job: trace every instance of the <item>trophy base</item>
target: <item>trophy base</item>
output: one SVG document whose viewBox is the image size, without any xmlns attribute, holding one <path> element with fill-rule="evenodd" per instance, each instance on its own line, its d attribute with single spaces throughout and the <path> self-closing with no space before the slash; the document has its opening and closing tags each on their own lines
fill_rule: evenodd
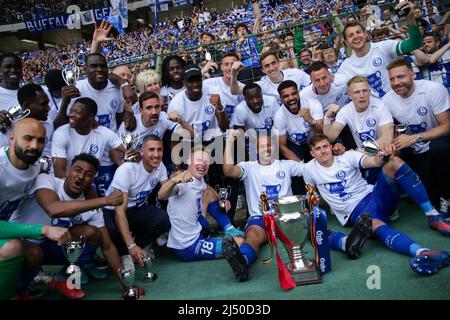
<svg viewBox="0 0 450 320">
<path fill-rule="evenodd" d="M 322 279 L 320 273 L 317 268 L 313 265 L 307 268 L 308 269 L 298 270 L 291 270 L 291 268 L 289 268 L 289 263 L 287 266 L 290 273 L 297 286 L 302 285 L 304 285 L 322 283 Z"/>
</svg>

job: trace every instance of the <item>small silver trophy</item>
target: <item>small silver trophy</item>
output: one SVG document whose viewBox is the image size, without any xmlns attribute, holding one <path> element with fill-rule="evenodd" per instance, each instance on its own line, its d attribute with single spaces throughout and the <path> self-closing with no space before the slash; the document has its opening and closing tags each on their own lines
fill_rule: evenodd
<svg viewBox="0 0 450 320">
<path fill-rule="evenodd" d="M 150 269 L 152 265 L 153 260 L 155 260 L 155 254 L 153 250 L 149 250 L 146 257 L 143 257 L 144 265 L 145 271 L 146 269 L 146 274 L 143 279 L 143 282 L 146 283 L 152 282 L 156 281 L 157 277 L 157 274 L 152 273 Z"/>
<path fill-rule="evenodd" d="M 30 114 L 30 110 L 28 109 L 23 110 L 21 106 L 19 104 L 12 107 L 7 111 L 7 115 L 11 122 L 15 122 L 20 120 L 26 117 Z M 0 130 L 4 133 L 6 133 L 6 129 L 3 125 Z"/>
<path fill-rule="evenodd" d="M 281 230 L 294 245 L 291 247 L 285 246 L 289 256 L 289 262 L 286 264 L 289 271 L 297 285 L 317 283 L 322 282 L 319 270 L 314 260 L 308 259 L 305 255 L 304 248 L 310 234 L 310 225 L 311 213 L 305 208 L 306 195 L 297 195 L 280 198 L 276 200 L 268 200 L 273 204 L 275 211 L 275 222 Z"/>
<path fill-rule="evenodd" d="M 395 126 L 395 136 L 397 137 L 403 134 L 406 134 L 407 128 L 408 127 L 404 124 L 399 124 Z"/>
<path fill-rule="evenodd" d="M 377 142 L 371 136 L 367 136 L 370 138 L 368 139 L 366 139 L 363 143 L 363 153 L 364 153 L 371 156 L 381 155 L 382 156 L 384 161 L 386 162 L 389 160 L 389 156 L 384 154 L 380 149 L 380 148 Z"/>
<path fill-rule="evenodd" d="M 140 134 L 138 133 L 134 134 L 127 134 L 123 137 L 122 142 L 127 150 L 128 151 L 136 149 L 140 142 Z M 132 161 L 134 160 L 134 156 L 125 157 L 124 160 L 127 161 Z"/>
<path fill-rule="evenodd" d="M 126 291 L 123 297 L 124 300 L 134 300 L 138 299 L 133 289 L 135 281 L 135 269 L 133 268 L 129 268 L 125 267 L 123 268 L 119 268 L 120 280 L 122 284 L 126 289 Z"/>
<path fill-rule="evenodd" d="M 222 207 L 226 206 L 225 205 L 224 201 L 228 200 L 229 197 L 231 193 L 231 186 L 223 187 L 218 186 L 220 185 L 216 185 L 215 189 L 219 196 L 220 206 Z"/>
<path fill-rule="evenodd" d="M 82 234 L 79 240 L 78 241 L 74 241 L 68 242 L 69 243 L 63 245 L 63 252 L 67 260 L 70 264 L 66 270 L 66 274 L 69 278 L 73 274 L 81 272 L 80 267 L 75 264 L 81 255 L 84 249 L 86 243 L 85 238 Z"/>
<path fill-rule="evenodd" d="M 41 168 L 41 172 L 45 173 L 49 173 L 52 165 L 53 163 L 52 158 L 46 155 L 42 155 L 38 160 L 38 162 Z"/>
<path fill-rule="evenodd" d="M 77 82 L 79 78 L 80 74 L 80 69 L 76 64 L 76 59 L 72 59 L 72 63 L 65 66 L 62 70 L 62 76 L 67 85 L 75 85 Z"/>
</svg>

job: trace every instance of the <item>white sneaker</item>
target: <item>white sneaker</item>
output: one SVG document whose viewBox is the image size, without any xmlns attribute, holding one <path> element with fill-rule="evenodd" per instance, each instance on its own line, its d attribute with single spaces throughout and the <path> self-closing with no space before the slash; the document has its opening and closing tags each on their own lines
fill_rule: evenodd
<svg viewBox="0 0 450 320">
<path fill-rule="evenodd" d="M 42 270 L 39 270 L 38 274 L 35 277 L 32 282 L 32 284 L 36 285 L 41 284 L 49 284 L 52 280 L 54 275 L 49 273 Z"/>
<path fill-rule="evenodd" d="M 439 209 L 440 213 L 441 213 L 445 215 L 447 214 L 449 206 L 449 201 L 445 200 L 444 198 L 440 197 L 440 211 Z"/>
</svg>

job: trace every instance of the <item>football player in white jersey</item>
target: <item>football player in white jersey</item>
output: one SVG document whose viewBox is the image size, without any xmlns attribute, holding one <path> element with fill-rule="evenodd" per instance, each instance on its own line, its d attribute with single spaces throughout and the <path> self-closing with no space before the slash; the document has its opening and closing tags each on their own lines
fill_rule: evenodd
<svg viewBox="0 0 450 320">
<path fill-rule="evenodd" d="M 158 136 L 162 139 L 166 131 L 171 131 L 178 135 L 183 137 L 187 136 L 193 138 L 194 136 L 194 131 L 192 126 L 188 123 L 179 115 L 175 112 L 170 113 L 168 116 L 166 112 L 161 111 L 161 102 L 157 93 L 153 92 L 145 92 L 139 96 L 139 111 L 140 115 L 136 118 L 137 122 L 136 129 L 132 131 L 126 130 L 124 124 L 121 125 L 118 132 L 119 137 L 123 138 L 130 134 L 139 137 L 139 142 L 137 142 L 136 150 L 140 149 L 144 137 L 150 134 Z"/>
<path fill-rule="evenodd" d="M 87 153 L 92 155 L 99 159 L 101 166 L 96 179 L 97 190 L 100 195 L 104 195 L 112 180 L 116 166 L 104 161 L 103 156 L 106 153 L 110 159 L 117 165 L 123 164 L 123 156 L 127 151 L 120 138 L 111 130 L 96 123 L 95 116 L 97 113 L 97 106 L 94 100 L 86 97 L 76 99 L 70 111 L 70 123 L 62 126 L 55 130 L 53 138 L 51 154 L 53 159 L 55 176 L 60 178 L 64 178 L 74 156 L 81 153 Z M 127 157 L 132 155 L 128 152 Z M 134 156 L 137 152 L 133 151 Z"/>
<path fill-rule="evenodd" d="M 229 126 L 235 129 L 242 129 L 246 131 L 249 139 L 249 153 L 250 159 L 255 160 L 257 156 L 256 147 L 256 137 L 261 132 L 266 132 L 272 129 L 275 114 L 281 108 L 274 97 L 264 95 L 260 86 L 256 83 L 250 83 L 243 88 L 244 100 L 236 108 Z"/>
<path fill-rule="evenodd" d="M 100 245 L 105 256 L 116 276 L 120 277 L 118 269 L 123 267 L 119 256 L 110 238 L 104 223 L 102 211 L 96 209 L 109 205 L 120 205 L 123 201 L 122 191 L 116 190 L 107 197 L 89 199 L 85 200 L 84 193 L 90 189 L 100 165 L 99 161 L 94 156 L 83 153 L 74 157 L 65 179 L 61 179 L 47 174 L 39 175 L 32 188 L 33 196 L 26 199 L 20 209 L 11 217 L 11 221 L 30 224 L 45 224 L 69 228 L 72 239 L 79 239 L 80 235 L 84 236 L 86 240 L 83 251 L 76 263 L 80 266 L 82 271 L 97 280 L 105 279 L 108 275 L 88 266 L 98 245 Z M 67 261 L 62 251 L 55 241 L 47 240 L 36 241 L 43 252 L 43 265 L 66 265 Z M 70 299 L 80 299 L 84 297 L 84 292 L 80 288 L 68 288 L 63 270 L 53 277 L 48 285 Z M 142 289 L 135 287 L 134 289 L 139 297 L 144 294 Z M 81 284 L 85 284 L 87 280 L 85 273 L 81 277 Z"/>
<path fill-rule="evenodd" d="M 20 81 L 22 80 L 22 62 L 19 56 L 12 53 L 7 53 L 0 56 L 0 71 L 1 75 L 0 88 L 0 112 L 5 111 L 18 104 L 17 97 L 17 91 L 19 88 Z"/>
<path fill-rule="evenodd" d="M 178 55 L 173 55 L 165 58 L 162 63 L 161 76 L 161 84 L 160 95 L 163 97 L 164 103 L 170 104 L 171 100 L 179 93 L 183 91 L 185 87 L 183 80 L 183 72 L 186 66 L 186 62 Z"/>
<path fill-rule="evenodd" d="M 170 229 L 169 217 L 165 211 L 147 202 L 147 197 L 159 183 L 163 186 L 168 180 L 166 168 L 162 163 L 163 143 L 159 137 L 152 135 L 148 135 L 144 139 L 141 149 L 142 159 L 139 163 L 126 162 L 117 169 L 112 182 L 107 192 L 107 196 L 116 190 L 122 191 L 124 199 L 123 204 L 113 207 L 108 206 L 103 209 L 105 222 L 112 240 L 123 259 L 132 260 L 142 266 L 144 265 L 143 259 L 149 254 L 143 248 L 155 241 L 161 235 Z"/>
<path fill-rule="evenodd" d="M 371 92 L 368 79 L 362 76 L 354 76 L 348 83 L 348 94 L 352 101 L 341 109 L 336 105 L 332 105 L 325 114 L 323 131 L 333 143 L 347 124 L 348 125 L 358 148 L 363 148 L 363 141 L 376 141 L 382 150 L 389 148 L 393 138 L 393 118 L 388 108 L 383 101 L 375 97 L 371 96 Z M 369 183 L 374 183 L 378 174 L 378 170 L 365 170 L 364 174 Z"/>
<path fill-rule="evenodd" d="M 261 69 L 265 75 L 260 80 L 256 82 L 261 88 L 265 95 L 273 96 L 281 107 L 282 103 L 277 89 L 280 83 L 285 80 L 294 80 L 298 87 L 299 91 L 310 84 L 311 80 L 309 75 L 300 69 L 292 68 L 282 70 L 277 52 L 272 51 L 266 51 L 260 55 L 260 61 Z M 233 70 L 232 74 L 231 89 L 232 94 L 242 94 L 243 88 L 238 86 L 237 79 L 237 75 L 243 68 L 242 63 L 236 62 L 233 66 L 232 70 Z"/>
<path fill-rule="evenodd" d="M 390 63 L 387 68 L 392 89 L 383 99 L 394 117 L 401 124 L 406 125 L 406 132 L 394 138 L 394 144 L 401 152 L 401 156 L 418 174 L 429 193 L 432 202 L 436 207 L 440 204 L 439 197 L 441 197 L 440 210 L 444 215 L 448 209 L 448 202 L 450 198 L 450 156 L 449 152 L 450 146 L 450 100 L 445 87 L 439 83 L 427 80 L 415 80 L 415 74 L 410 63 L 401 57 Z"/>
<path fill-rule="evenodd" d="M 399 55 L 408 54 L 421 46 L 423 39 L 416 21 L 413 8 L 414 6 L 410 1 L 405 1 L 394 6 L 397 9 L 409 10 L 407 17 L 409 38 L 401 41 L 393 40 L 386 40 L 375 43 L 370 42 L 368 34 L 365 30 L 364 26 L 357 22 L 348 22 L 344 28 L 343 35 L 345 44 L 352 49 L 352 54 L 348 59 L 344 60 L 335 76 L 335 82 L 339 85 L 344 84 L 356 75 L 362 75 L 367 77 L 373 94 L 381 99 L 390 89 L 388 76 L 386 66 L 395 58 Z"/>
<path fill-rule="evenodd" d="M 246 193 L 248 212 L 250 216 L 247 222 L 245 230 L 245 242 L 240 246 L 234 241 L 232 237 L 226 236 L 223 241 L 223 253 L 238 280 L 243 282 L 248 280 L 248 270 L 250 265 L 255 259 L 261 245 L 263 245 L 267 240 L 266 234 L 264 228 L 264 223 L 259 201 L 261 193 L 264 192 L 270 200 L 292 195 L 291 182 L 291 178 L 295 176 L 302 176 L 303 172 L 304 164 L 300 162 L 291 160 L 277 160 L 276 152 L 276 147 L 272 141 L 272 137 L 267 135 L 260 135 L 256 141 L 258 153 L 258 161 L 240 162 L 236 165 L 233 164 L 234 155 L 233 150 L 234 139 L 238 136 L 238 143 L 242 142 L 239 137 L 243 135 L 242 130 L 230 130 L 226 141 L 223 170 L 226 177 L 238 178 L 244 182 Z"/>
<path fill-rule="evenodd" d="M 0 221 L 8 221 L 15 210 L 18 209 L 23 200 L 27 197 L 34 181 L 39 174 L 40 170 L 40 166 L 36 161 L 41 156 L 45 143 L 45 128 L 37 119 L 27 118 L 17 122 L 9 139 L 9 146 L 0 148 Z M 24 271 L 34 271 L 41 266 L 39 262 L 42 258 L 42 255 L 27 244 L 22 242 L 17 244 L 20 247 L 12 248 L 8 245 L 4 250 L 9 248 L 14 252 L 23 252 Z M 19 285 L 18 292 L 19 295 L 24 295 L 28 285 L 22 286 Z M 21 274 L 21 278 L 27 278 L 27 272 Z M 36 226 L 29 225 L 29 230 L 35 230 Z M 16 279 L 19 273 L 20 268 L 12 278 Z M 35 238 L 43 231 L 41 228 L 39 233 L 34 233 Z M 11 289 L 11 288 L 2 287 L 0 291 Z M 44 233 L 53 232 L 47 228 Z M 58 237 L 50 236 L 54 241 Z M 66 234 L 66 242 L 70 239 Z M 21 282 L 26 282 L 26 279 L 21 279 Z M 55 231 L 62 231 L 62 228 Z M 9 254 L 5 255 L 8 259 Z"/>
<path fill-rule="evenodd" d="M 291 80 L 285 80 L 279 85 L 278 89 L 283 105 L 276 113 L 274 119 L 274 127 L 278 136 L 280 147 L 280 152 L 285 159 L 299 161 L 309 161 L 310 157 L 308 145 L 308 139 L 315 133 L 322 133 L 323 121 L 323 113 L 321 104 L 314 100 L 309 100 L 300 95 L 298 88 L 295 82 Z"/>
<path fill-rule="evenodd" d="M 356 151 L 348 151 L 338 156 L 333 155 L 330 141 L 327 136 L 319 134 L 313 137 L 310 142 L 311 153 L 314 159 L 307 163 L 304 169 L 304 179 L 306 183 L 317 189 L 341 224 L 346 226 L 355 225 L 347 237 L 341 232 L 332 232 L 330 236 L 330 245 L 332 249 L 344 251 L 349 259 L 357 259 L 361 254 L 364 244 L 368 238 L 372 234 L 391 249 L 402 254 L 411 255 L 410 267 L 419 274 L 427 275 L 437 272 L 439 268 L 450 264 L 450 253 L 445 251 L 432 251 L 415 242 L 406 235 L 389 227 L 387 218 L 394 212 L 397 207 L 401 190 L 409 195 L 421 208 L 427 217 L 430 227 L 441 232 L 448 229 L 449 225 L 441 218 L 430 202 L 426 190 L 415 172 L 404 162 L 393 154 L 395 148 L 392 144 L 389 151 L 386 147 L 383 155 L 368 156 Z M 375 185 L 370 185 L 361 177 L 360 167 L 366 168 L 375 167 L 382 167 Z"/>
<path fill-rule="evenodd" d="M 170 180 L 162 186 L 158 194 L 160 200 L 168 200 L 167 210 L 171 223 L 167 245 L 182 261 L 207 260 L 222 257 L 222 238 L 208 238 L 201 233 L 202 229 L 208 227 L 205 214 L 209 213 L 217 222 L 226 235 L 234 236 L 237 242 L 242 243 L 244 233 L 234 227 L 226 212 L 232 207 L 228 200 L 219 200 L 219 194 L 203 180 L 208 170 L 211 159 L 209 153 L 201 148 L 191 149 L 191 153 L 188 159 L 188 167 L 186 171 L 180 171 L 174 174 Z"/>
<path fill-rule="evenodd" d="M 241 94 L 235 95 L 231 92 L 232 70 L 233 64 L 239 61 L 239 57 L 235 53 L 231 52 L 223 55 L 221 60 L 220 67 L 223 73 L 222 77 L 217 77 L 208 79 L 203 81 L 203 84 L 208 87 L 212 87 L 219 92 L 220 97 L 225 109 L 226 114 L 229 120 L 231 121 L 232 116 L 237 105 L 243 100 L 243 96 Z M 241 88 L 245 87 L 241 82 L 237 82 L 237 85 Z"/>
</svg>

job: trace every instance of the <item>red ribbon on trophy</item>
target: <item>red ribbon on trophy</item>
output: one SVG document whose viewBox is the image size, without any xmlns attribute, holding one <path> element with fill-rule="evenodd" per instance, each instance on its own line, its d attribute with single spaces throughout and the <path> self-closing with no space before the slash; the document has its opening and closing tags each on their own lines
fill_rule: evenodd
<svg viewBox="0 0 450 320">
<path fill-rule="evenodd" d="M 268 238 L 268 242 L 271 249 L 271 254 L 270 258 L 263 260 L 263 264 L 269 264 L 272 260 L 275 246 L 278 270 L 279 281 L 281 286 L 283 290 L 289 290 L 296 287 L 296 284 L 286 266 L 279 255 L 278 250 L 277 237 L 283 242 L 285 246 L 291 247 L 294 245 L 285 235 L 280 229 L 275 222 L 274 217 L 270 212 L 270 206 L 267 195 L 263 192 L 260 197 L 262 202 L 261 206 L 263 213 L 265 230 Z"/>
</svg>

